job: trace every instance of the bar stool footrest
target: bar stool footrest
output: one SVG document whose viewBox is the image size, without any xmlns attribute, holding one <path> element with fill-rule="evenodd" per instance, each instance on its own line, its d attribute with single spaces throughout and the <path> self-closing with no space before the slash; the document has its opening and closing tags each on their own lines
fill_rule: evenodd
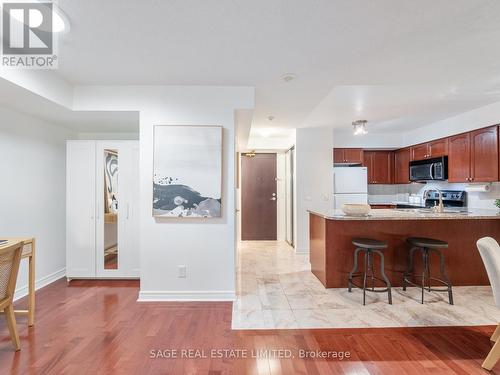
<svg viewBox="0 0 500 375">
<path fill-rule="evenodd" d="M 434 281 L 439 282 L 448 287 L 445 289 L 436 289 L 431 286 L 431 287 L 430 290 L 428 286 L 424 286 L 424 289 L 429 291 L 443 292 L 447 292 L 452 286 L 452 285 L 445 281 L 437 278 L 432 277 L 429 279 L 428 277 L 426 280 Z M 417 284 L 405 278 L 404 280 L 406 283 L 411 285 L 415 287 L 422 288 L 422 284 Z M 414 277 L 416 278 L 421 277 L 420 275 L 415 275 Z"/>
<path fill-rule="evenodd" d="M 377 287 L 374 289 L 370 288 L 372 287 L 367 287 L 366 286 L 365 291 L 369 292 L 382 293 L 388 292 L 390 289 L 391 288 L 379 289 L 382 287 Z M 363 290 L 363 287 L 358 285 L 351 281 L 351 286 L 355 287 L 361 290 Z M 384 281 L 380 279 L 379 279 L 377 280 Z"/>
</svg>

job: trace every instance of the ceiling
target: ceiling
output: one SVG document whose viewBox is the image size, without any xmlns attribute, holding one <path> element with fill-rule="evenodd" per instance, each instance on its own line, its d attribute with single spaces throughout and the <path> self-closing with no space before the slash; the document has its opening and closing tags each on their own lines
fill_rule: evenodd
<svg viewBox="0 0 500 375">
<path fill-rule="evenodd" d="M 135 111 L 74 111 L 69 109 L 6 80 L 0 79 L 0 106 L 6 107 L 44 120 L 50 123 L 65 127 L 79 133 L 122 133 L 139 134 L 139 112 Z"/>
<path fill-rule="evenodd" d="M 256 105 L 251 128 L 293 128 L 309 126 L 349 127 L 351 120 L 364 117 L 376 128 L 385 131 L 417 127 L 500 100 L 500 1 L 496 0 L 317 0 L 313 1 L 295 0 L 144 0 L 140 1 L 120 0 L 59 0 L 59 5 L 71 21 L 71 32 L 60 37 L 59 72 L 68 82 L 77 85 L 97 84 L 104 85 L 248 85 L 256 87 Z M 286 73 L 294 73 L 297 78 L 287 83 L 281 77 Z"/>
</svg>

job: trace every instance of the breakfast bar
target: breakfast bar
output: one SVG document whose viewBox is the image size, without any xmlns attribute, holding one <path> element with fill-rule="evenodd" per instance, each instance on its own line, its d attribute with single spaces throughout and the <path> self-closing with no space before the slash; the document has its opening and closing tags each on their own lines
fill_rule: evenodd
<svg viewBox="0 0 500 375">
<path fill-rule="evenodd" d="M 309 211 L 310 241 L 310 256 L 311 270 L 326 288 L 348 287 L 348 275 L 353 266 L 354 247 L 350 241 L 355 237 L 372 238 L 386 242 L 389 246 L 384 252 L 386 273 L 393 286 L 401 286 L 404 272 L 407 266 L 408 245 L 405 240 L 409 237 L 427 237 L 439 239 L 448 242 L 449 247 L 446 251 L 446 269 L 451 283 L 456 286 L 470 286 L 489 285 L 488 277 L 476 245 L 478 239 L 488 236 L 500 241 L 500 212 L 496 210 L 488 210 L 472 209 L 464 212 L 454 211 L 439 213 L 415 209 L 373 209 L 367 217 L 347 216 L 340 210 L 333 210 L 325 212 Z M 439 258 L 430 256 L 431 271 L 439 272 Z M 420 272 L 423 262 L 416 258 L 415 271 Z M 376 259 L 374 267 L 378 267 Z"/>
</svg>

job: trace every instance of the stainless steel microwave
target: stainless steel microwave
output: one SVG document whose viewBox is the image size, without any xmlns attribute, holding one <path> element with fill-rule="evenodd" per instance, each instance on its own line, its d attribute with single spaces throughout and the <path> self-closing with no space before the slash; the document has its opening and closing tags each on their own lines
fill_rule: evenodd
<svg viewBox="0 0 500 375">
<path fill-rule="evenodd" d="M 446 180 L 448 177 L 448 160 L 446 156 L 441 157 L 423 160 L 415 161 L 410 161 L 410 181 L 416 181 L 439 180 Z"/>
</svg>

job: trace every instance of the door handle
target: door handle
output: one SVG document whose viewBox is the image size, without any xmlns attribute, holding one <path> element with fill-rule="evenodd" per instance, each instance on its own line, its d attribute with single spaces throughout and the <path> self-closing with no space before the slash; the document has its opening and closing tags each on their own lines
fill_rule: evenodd
<svg viewBox="0 0 500 375">
<path fill-rule="evenodd" d="M 276 197 L 273 197 L 269 199 L 272 201 L 276 201 Z"/>
</svg>

